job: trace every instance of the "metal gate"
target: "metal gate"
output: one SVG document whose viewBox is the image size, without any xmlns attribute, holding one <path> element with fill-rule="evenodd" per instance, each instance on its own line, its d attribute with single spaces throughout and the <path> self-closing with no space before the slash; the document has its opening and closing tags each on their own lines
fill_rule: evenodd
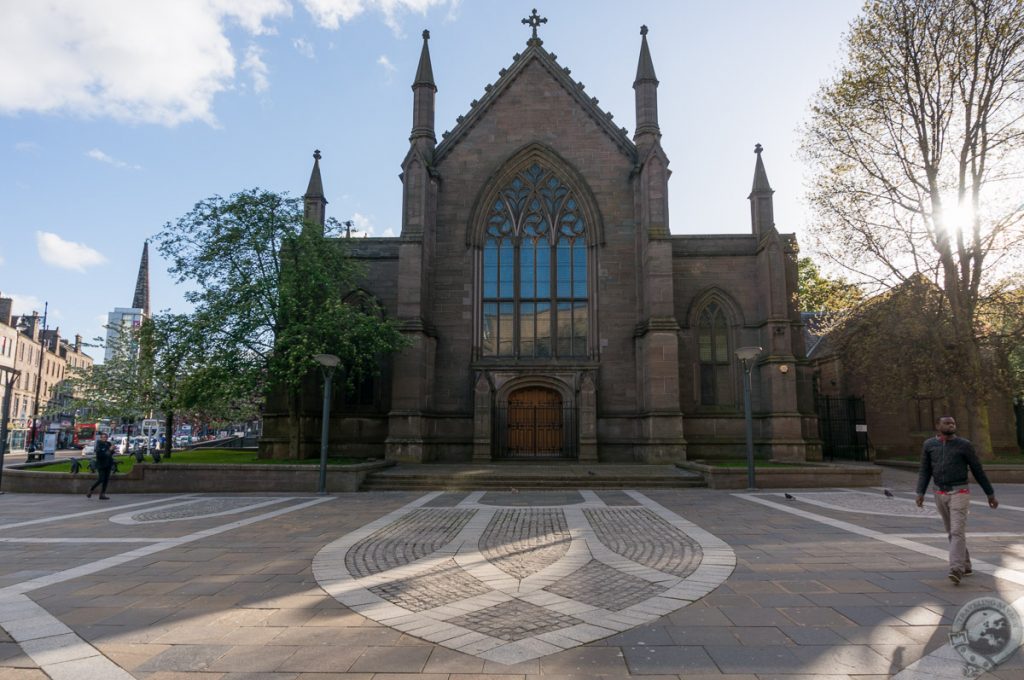
<svg viewBox="0 0 1024 680">
<path fill-rule="evenodd" d="M 573 459 L 577 457 L 577 420 L 575 408 L 562 404 L 560 396 L 556 392 L 542 388 L 526 388 L 510 395 L 507 405 L 496 406 L 494 410 L 494 457 L 502 459 L 535 459 L 539 458 L 556 459 Z"/>
<path fill-rule="evenodd" d="M 868 459 L 866 419 L 863 399 L 852 397 L 836 397 L 818 396 L 817 401 L 817 411 L 820 437 L 823 443 L 823 457 L 828 460 L 838 459 L 859 461 Z"/>
</svg>

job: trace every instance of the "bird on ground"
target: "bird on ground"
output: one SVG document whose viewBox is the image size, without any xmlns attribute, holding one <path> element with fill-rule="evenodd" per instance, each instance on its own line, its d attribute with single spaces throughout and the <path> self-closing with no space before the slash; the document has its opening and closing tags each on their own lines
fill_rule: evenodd
<svg viewBox="0 0 1024 680">
<path fill-rule="evenodd" d="M 893 498 L 895 497 L 893 493 L 889 490 L 888 489 L 884 489 L 884 495 L 889 498 Z"/>
<path fill-rule="evenodd" d="M 792 495 L 788 493 L 784 493 L 784 496 L 786 500 L 795 500 L 795 497 Z"/>
</svg>

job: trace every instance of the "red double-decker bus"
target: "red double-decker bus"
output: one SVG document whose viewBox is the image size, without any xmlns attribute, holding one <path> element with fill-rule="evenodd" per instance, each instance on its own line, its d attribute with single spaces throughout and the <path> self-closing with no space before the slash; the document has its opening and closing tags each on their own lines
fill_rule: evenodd
<svg viewBox="0 0 1024 680">
<path fill-rule="evenodd" d="M 94 442 L 98 431 L 98 423 L 75 423 L 72 446 L 79 449 L 84 448 L 86 444 Z"/>
</svg>

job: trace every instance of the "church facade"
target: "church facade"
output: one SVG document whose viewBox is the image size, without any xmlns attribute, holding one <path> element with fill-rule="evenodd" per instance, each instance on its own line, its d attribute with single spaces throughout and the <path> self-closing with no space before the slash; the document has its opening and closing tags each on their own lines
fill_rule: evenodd
<svg viewBox="0 0 1024 680">
<path fill-rule="evenodd" d="M 494 460 L 551 458 L 595 462 L 661 462 L 745 455 L 744 367 L 749 367 L 755 448 L 758 457 L 787 461 L 820 459 L 811 377 L 796 303 L 796 237 L 778 232 L 773 221 L 772 194 L 758 144 L 755 157 L 749 233 L 730 235 L 671 235 L 668 211 L 669 160 L 661 145 L 655 70 L 644 26 L 635 83 L 636 129 L 631 137 L 588 95 L 537 36 L 535 15 L 533 38 L 439 143 L 434 122 L 435 85 L 426 30 L 414 84 L 411 145 L 402 165 L 403 212 L 401 237 L 350 239 L 350 252 L 367 266 L 364 288 L 400 326 L 410 344 L 386 361 L 379 379 L 335 400 L 330 437 L 332 453 L 414 462 L 489 462 Z M 312 388 L 305 397 L 305 446 L 318 451 L 320 395 Z M 326 206 L 317 159 L 305 198 L 307 217 L 322 222 Z M 286 418 L 267 412 L 264 439 L 281 442 Z M 736 357 L 740 348 L 762 348 L 747 365 Z"/>
</svg>

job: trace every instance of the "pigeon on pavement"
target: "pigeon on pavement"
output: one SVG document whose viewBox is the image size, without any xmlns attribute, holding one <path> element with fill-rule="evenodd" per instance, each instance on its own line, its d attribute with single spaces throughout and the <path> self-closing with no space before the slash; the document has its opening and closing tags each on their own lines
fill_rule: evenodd
<svg viewBox="0 0 1024 680">
<path fill-rule="evenodd" d="M 786 500 L 795 500 L 795 497 L 792 495 L 788 493 L 784 493 L 784 496 Z"/>
</svg>

